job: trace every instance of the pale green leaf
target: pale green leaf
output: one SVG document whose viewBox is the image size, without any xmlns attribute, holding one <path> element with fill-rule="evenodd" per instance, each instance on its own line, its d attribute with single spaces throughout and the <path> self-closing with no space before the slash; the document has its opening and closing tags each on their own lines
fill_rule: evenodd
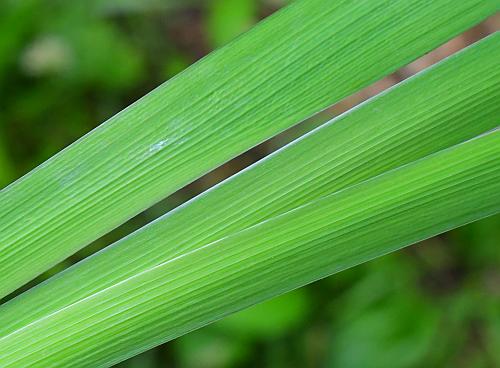
<svg viewBox="0 0 500 368">
<path fill-rule="evenodd" d="M 1 316 L 0 337 L 33 321 L 136 274 L 211 242 L 239 231 L 304 204 L 473 137 L 497 126 L 500 106 L 497 102 L 500 97 L 500 71 L 497 66 L 500 49 L 500 32 L 484 40 L 325 125 L 274 154 L 131 235 L 0 307 Z"/>
<path fill-rule="evenodd" d="M 500 71 L 496 65 L 500 55 L 500 32 L 390 90 L 316 130 L 253 166 L 110 247 L 104 250 L 0 307 L 0 336 L 147 269 L 187 252 L 321 197 L 470 138 L 496 127 L 500 110 Z"/>
<path fill-rule="evenodd" d="M 24 177 L 0 192 L 0 203 L 3 215 L 0 219 L 0 298 L 87 244 L 174 191 L 231 158 L 396 69 L 475 24 L 497 10 L 496 0 L 379 0 L 341 1 L 319 0 L 299 0 L 273 15 L 236 41 L 213 53 L 117 115 Z"/>
<path fill-rule="evenodd" d="M 23 327 L 0 339 L 0 366 L 5 367 L 47 367 L 52 365 L 79 367 L 102 367 L 110 365 L 251 305 L 334 273 L 442 232 L 500 211 L 500 131 L 495 131 L 399 168 L 302 206 L 151 268 Z"/>
</svg>

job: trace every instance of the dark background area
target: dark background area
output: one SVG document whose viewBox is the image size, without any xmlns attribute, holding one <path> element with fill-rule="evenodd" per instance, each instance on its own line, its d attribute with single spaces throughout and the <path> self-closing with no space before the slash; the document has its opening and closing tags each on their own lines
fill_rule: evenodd
<svg viewBox="0 0 500 368">
<path fill-rule="evenodd" d="M 497 215 L 333 276 L 237 314 L 124 362 L 119 367 L 349 367 L 500 367 L 500 219 Z M 218 0 L 208 1 L 143 0 L 98 0 L 82 1 L 2 0 L 0 4 L 0 189 L 15 180 L 108 118 L 214 49 L 229 42 L 257 22 L 287 4 L 285 0 Z M 58 265 L 27 286 L 31 286 L 122 237 L 270 153 L 305 132 L 499 28 L 500 22 L 497 16 L 488 20 L 406 67 L 285 132 L 259 145 L 182 189 Z"/>
</svg>

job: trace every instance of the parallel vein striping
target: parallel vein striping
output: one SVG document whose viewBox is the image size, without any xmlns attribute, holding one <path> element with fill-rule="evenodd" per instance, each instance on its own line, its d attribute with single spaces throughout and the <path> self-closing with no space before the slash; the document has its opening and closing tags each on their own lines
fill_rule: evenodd
<svg viewBox="0 0 500 368">
<path fill-rule="evenodd" d="M 41 319 L 0 339 L 0 365 L 6 368 L 29 366 L 34 367 L 64 366 L 83 367 L 106 367 L 157 344 L 169 340 L 247 306 L 446 230 L 500 211 L 500 131 L 495 131 L 332 194 L 155 266 Z"/>
<path fill-rule="evenodd" d="M 15 183 L 0 192 L 1 215 L 0 220 L 0 298 L 41 272 L 157 201 L 213 168 L 267 138 L 346 96 L 433 48 L 496 11 L 495 0 L 434 1 L 414 0 L 363 0 L 357 1 L 299 0 L 271 17 L 237 40 L 212 54 L 126 109 Z"/>
<path fill-rule="evenodd" d="M 0 307 L 0 337 L 33 321 L 158 264 L 304 204 L 478 135 L 498 126 L 500 90 L 500 71 L 496 65 L 500 55 L 500 34 L 495 34 L 373 99 L 316 130 L 133 234 Z M 83 216 L 79 223 L 82 228 L 89 219 Z"/>
</svg>

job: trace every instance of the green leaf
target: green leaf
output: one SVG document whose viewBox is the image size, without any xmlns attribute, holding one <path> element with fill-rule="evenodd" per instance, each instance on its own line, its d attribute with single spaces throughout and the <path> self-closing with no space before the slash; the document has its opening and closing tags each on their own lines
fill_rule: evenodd
<svg viewBox="0 0 500 368">
<path fill-rule="evenodd" d="M 85 367 L 107 366 L 214 321 L 236 311 L 334 273 L 442 232 L 500 211 L 500 131 L 496 131 L 425 158 L 312 202 L 151 268 L 32 323 L 0 339 L 0 364 L 4 367 L 46 367 L 56 363 L 60 366 Z"/>
<path fill-rule="evenodd" d="M 500 97 L 500 73 L 498 66 L 500 33 L 484 40 L 414 77 L 314 131 L 267 158 L 129 236 L 0 307 L 2 318 L 0 329 L 1 336 L 154 266 L 309 202 L 476 136 L 497 126 L 500 106 L 497 102 Z"/>
<path fill-rule="evenodd" d="M 120 113 L 16 182 L 0 192 L 1 210 L 9 215 L 0 217 L 0 297 L 4 296 L 69 255 L 174 191 L 231 158 L 398 68 L 497 11 L 496 0 L 437 1 L 411 0 L 367 0 L 359 1 L 301 0 L 273 15 L 238 40 L 210 55 Z"/>
</svg>

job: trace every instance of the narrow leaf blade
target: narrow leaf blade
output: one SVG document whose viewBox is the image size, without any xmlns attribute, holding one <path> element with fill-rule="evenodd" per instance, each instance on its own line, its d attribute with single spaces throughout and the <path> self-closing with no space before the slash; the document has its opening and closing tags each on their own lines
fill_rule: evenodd
<svg viewBox="0 0 500 368">
<path fill-rule="evenodd" d="M 212 54 L 120 113 L 24 177 L 0 192 L 1 215 L 0 220 L 0 297 L 4 296 L 64 258 L 179 188 L 245 150 L 374 81 L 435 47 L 496 11 L 495 0 L 436 0 L 367 0 L 359 1 L 299 0 L 276 14 L 236 41 Z"/>
<path fill-rule="evenodd" d="M 0 307 L 2 322 L 0 329 L 1 336 L 154 266 L 309 202 L 476 136 L 496 127 L 500 110 L 500 71 L 496 65 L 500 55 L 500 34 L 495 34 L 327 124 L 269 157 L 110 247 L 74 266 Z"/>
<path fill-rule="evenodd" d="M 318 200 L 147 270 L 39 320 L 0 339 L 0 364 L 4 367 L 46 367 L 52 365 L 80 367 L 105 367 L 256 303 L 331 274 L 439 233 L 500 211 L 500 130 L 423 159 Z"/>
</svg>

